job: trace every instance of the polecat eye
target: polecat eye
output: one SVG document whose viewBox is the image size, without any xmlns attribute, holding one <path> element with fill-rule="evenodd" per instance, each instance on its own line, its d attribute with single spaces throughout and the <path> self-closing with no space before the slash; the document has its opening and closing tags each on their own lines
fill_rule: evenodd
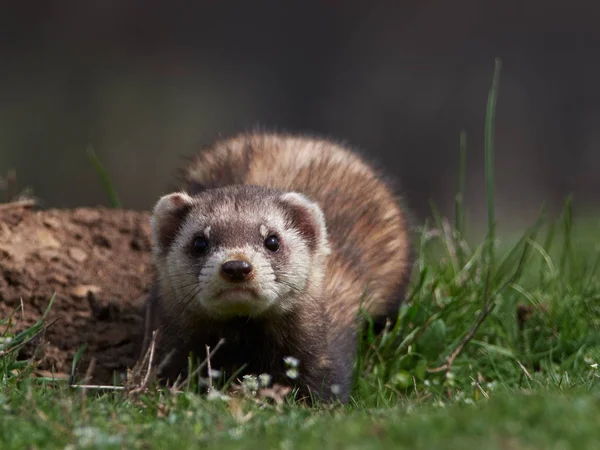
<svg viewBox="0 0 600 450">
<path fill-rule="evenodd" d="M 279 240 L 276 236 L 272 235 L 268 237 L 267 237 L 264 244 L 267 249 L 274 252 L 278 251 L 280 246 L 279 241 Z"/>
<path fill-rule="evenodd" d="M 208 240 L 204 237 L 200 236 L 196 236 L 198 237 L 195 237 L 192 243 L 191 251 L 194 256 L 199 256 L 204 254 L 208 251 L 209 244 Z"/>
</svg>

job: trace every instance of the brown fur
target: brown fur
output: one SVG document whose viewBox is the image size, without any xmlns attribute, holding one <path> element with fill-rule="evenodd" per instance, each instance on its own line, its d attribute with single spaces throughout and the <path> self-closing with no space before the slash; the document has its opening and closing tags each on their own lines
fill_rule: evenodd
<svg viewBox="0 0 600 450">
<path fill-rule="evenodd" d="M 214 189 L 232 185 L 262 186 L 284 192 L 293 191 L 301 193 L 317 203 L 323 211 L 331 250 L 324 267 L 315 267 L 315 279 L 323 276 L 323 283 L 315 283 L 316 290 L 299 293 L 300 298 L 295 309 L 284 317 L 268 315 L 258 318 L 221 322 L 177 313 L 179 306 L 168 303 L 168 297 L 157 284 L 155 294 L 150 296 L 147 333 L 162 327 L 163 335 L 160 354 L 164 356 L 168 349 L 179 349 L 165 368 L 163 375 L 172 378 L 185 371 L 187 351 L 204 351 L 204 344 L 215 345 L 221 336 L 230 343 L 214 356 L 213 367 L 225 366 L 232 370 L 245 361 L 250 363 L 246 370 L 255 373 L 268 372 L 281 382 L 286 382 L 281 356 L 293 356 L 301 360 L 300 379 L 296 382 L 302 392 L 315 391 L 324 399 L 330 398 L 330 386 L 335 383 L 342 389 L 339 397 L 343 402 L 348 399 L 358 326 L 356 320 L 361 301 L 367 312 L 379 322 L 396 315 L 412 266 L 412 253 L 407 217 L 397 198 L 375 170 L 357 155 L 339 144 L 324 140 L 274 134 L 250 133 L 219 141 L 199 154 L 188 167 L 186 173 L 186 191 L 192 196 L 210 193 Z M 290 218 L 314 251 L 316 227 L 303 210 L 288 207 Z M 183 204 L 158 237 L 162 246 L 167 246 L 185 214 L 186 208 Z M 327 389 L 317 389 L 324 381 Z"/>
</svg>

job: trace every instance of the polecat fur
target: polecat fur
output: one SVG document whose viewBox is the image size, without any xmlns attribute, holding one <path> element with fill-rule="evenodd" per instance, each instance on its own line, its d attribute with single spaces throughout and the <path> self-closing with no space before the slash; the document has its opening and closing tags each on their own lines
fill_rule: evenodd
<svg viewBox="0 0 600 450">
<path fill-rule="evenodd" d="M 345 402 L 349 399 L 354 361 L 362 322 L 358 313 L 361 307 L 378 323 L 396 319 L 413 264 L 409 219 L 401 201 L 376 170 L 349 147 L 321 138 L 254 132 L 219 140 L 201 151 L 185 170 L 185 190 L 165 195 L 155 205 L 152 216 L 153 252 L 156 280 L 147 304 L 146 345 L 152 332 L 157 329 L 160 337 L 155 347 L 156 362 L 169 355 L 158 376 L 171 381 L 186 374 L 190 352 L 202 359 L 206 354 L 206 345 L 213 348 L 222 337 L 226 341 L 211 359 L 212 368 L 239 375 L 268 373 L 275 382 L 297 388 L 300 395 Z M 300 362 L 296 380 L 286 376 L 285 357 L 293 357 Z"/>
</svg>

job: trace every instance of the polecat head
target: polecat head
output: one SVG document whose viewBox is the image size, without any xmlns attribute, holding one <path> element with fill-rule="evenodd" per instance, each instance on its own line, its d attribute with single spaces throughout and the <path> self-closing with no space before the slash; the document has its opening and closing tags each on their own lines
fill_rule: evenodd
<svg viewBox="0 0 600 450">
<path fill-rule="evenodd" d="M 255 316 L 271 312 L 277 313 L 289 310 L 301 293 L 320 281 L 318 274 L 324 272 L 323 265 L 329 250 L 324 216 L 319 206 L 301 194 L 253 186 L 232 186 L 206 191 L 193 197 L 181 192 L 165 195 L 157 202 L 152 215 L 153 244 L 154 256 L 162 291 L 186 311 L 204 313 L 210 316 L 226 318 L 237 315 Z"/>
</svg>

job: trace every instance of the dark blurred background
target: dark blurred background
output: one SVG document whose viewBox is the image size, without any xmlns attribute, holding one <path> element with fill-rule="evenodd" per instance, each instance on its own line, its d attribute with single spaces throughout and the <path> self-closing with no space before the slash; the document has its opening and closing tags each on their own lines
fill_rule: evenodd
<svg viewBox="0 0 600 450">
<path fill-rule="evenodd" d="M 16 169 L 20 186 L 30 186 L 46 207 L 107 204 L 104 191 L 85 151 L 92 144 L 111 175 L 126 208 L 148 209 L 160 194 L 175 186 L 174 171 L 201 145 L 215 138 L 258 125 L 270 129 L 313 133 L 345 140 L 380 161 L 402 183 L 409 205 L 421 220 L 430 212 L 429 200 L 434 200 L 444 213 L 451 215 L 458 169 L 459 135 L 464 128 L 468 136 L 468 205 L 473 223 L 485 219 L 483 148 L 484 117 L 495 57 L 502 59 L 496 130 L 496 176 L 499 226 L 519 226 L 534 219 L 543 201 L 556 212 L 567 195 L 572 194 L 578 213 L 597 213 L 600 194 L 600 126 L 600 4 L 591 1 L 435 0 L 389 2 L 341 0 L 290 2 L 168 2 L 66 0 L 55 2 L 1 2 L 0 15 L 0 171 Z"/>
</svg>

